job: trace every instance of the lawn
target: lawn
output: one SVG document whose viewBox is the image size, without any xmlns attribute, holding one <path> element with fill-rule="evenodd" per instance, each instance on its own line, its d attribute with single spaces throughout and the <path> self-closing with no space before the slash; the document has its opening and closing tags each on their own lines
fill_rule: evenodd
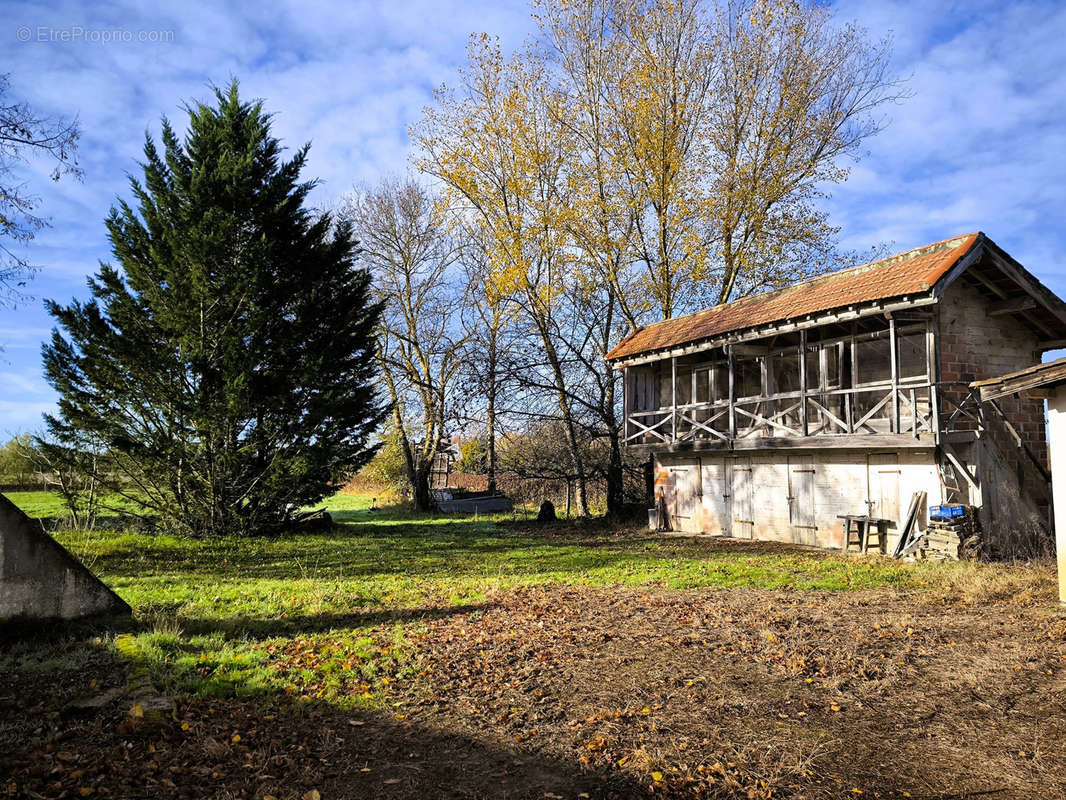
<svg viewBox="0 0 1066 800">
<path fill-rule="evenodd" d="M 16 631 L 0 648 L 0 751 L 16 795 L 296 797 L 319 791 L 322 797 L 685 796 L 942 796 L 960 788 L 1017 797 L 1033 779 L 1066 791 L 1065 620 L 1054 608 L 1051 568 L 966 564 L 908 564 L 745 543 L 660 537 L 638 527 L 566 522 L 543 526 L 508 516 L 473 519 L 369 509 L 369 497 L 339 495 L 327 503 L 338 525 L 332 532 L 265 539 L 198 540 L 106 530 L 54 535 L 135 608 L 133 620 L 45 632 Z M 161 725 L 138 727 L 119 701 L 87 717 L 68 714 L 69 701 L 120 686 L 129 669 L 146 669 L 158 690 L 178 699 L 177 716 Z M 31 516 L 58 517 L 55 501 L 42 492 L 9 495 Z"/>
</svg>

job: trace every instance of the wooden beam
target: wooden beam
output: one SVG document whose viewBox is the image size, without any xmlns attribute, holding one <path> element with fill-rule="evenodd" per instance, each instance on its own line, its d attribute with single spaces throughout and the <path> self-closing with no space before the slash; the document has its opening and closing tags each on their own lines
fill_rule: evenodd
<svg viewBox="0 0 1066 800">
<path fill-rule="evenodd" d="M 972 279 L 984 287 L 992 293 L 1001 299 L 1006 299 L 1007 295 L 1002 289 L 996 286 L 979 272 L 974 270 L 969 273 L 967 277 Z"/>
<path fill-rule="evenodd" d="M 728 452 L 737 451 L 791 451 L 852 450 L 863 451 L 872 450 L 916 449 L 929 450 L 935 448 L 932 436 L 926 433 L 916 438 L 906 434 L 867 434 L 843 435 L 760 437 L 736 440 L 732 443 L 716 439 L 703 439 L 672 443 L 630 445 L 630 450 L 639 453 L 682 453 L 704 451 Z"/>
<path fill-rule="evenodd" d="M 1009 298 L 988 304 L 986 313 L 990 316 L 998 316 L 1016 313 L 1036 308 L 1038 302 L 1031 296 L 1027 294 Z"/>
<path fill-rule="evenodd" d="M 735 439 L 737 430 L 736 423 L 735 403 L 736 399 L 735 359 L 732 350 L 732 346 L 727 347 L 728 367 L 729 434 L 731 439 Z"/>
<path fill-rule="evenodd" d="M 987 248 L 996 266 L 1022 289 L 1034 297 L 1038 304 L 1048 311 L 1061 323 L 1066 327 L 1066 304 L 1038 281 L 1035 277 L 1029 274 L 1021 265 L 1009 258 L 1005 253 L 997 252 L 998 248 Z"/>
<path fill-rule="evenodd" d="M 979 398 L 982 402 L 989 402 L 1005 396 L 1036 389 L 1066 384 L 1066 358 L 1057 361 L 1035 366 L 1017 373 L 986 381 L 978 381 L 971 387 L 977 390 Z"/>
<path fill-rule="evenodd" d="M 932 294 L 939 299 L 947 289 L 953 283 L 979 261 L 982 255 L 987 249 L 984 245 L 986 238 L 981 234 L 968 252 L 949 270 L 947 274 L 941 277 L 932 288 Z"/>
<path fill-rule="evenodd" d="M 677 442 L 677 358 L 673 357 L 671 361 L 671 413 L 672 417 L 671 434 L 672 441 Z"/>
<path fill-rule="evenodd" d="M 807 330 L 800 330 L 799 358 L 800 356 L 799 369 L 801 400 L 801 408 L 800 419 L 802 436 L 809 436 L 807 391 L 808 386 L 807 363 Z"/>
<path fill-rule="evenodd" d="M 841 383 L 841 388 L 853 388 L 856 386 L 857 368 L 857 356 L 855 342 L 855 332 L 856 326 L 854 322 L 852 325 L 852 335 L 850 340 L 846 345 L 850 359 L 849 364 L 849 386 L 845 387 L 842 379 Z M 843 398 L 845 405 L 845 418 L 848 428 L 847 432 L 850 434 L 856 433 L 853 419 L 855 394 L 845 394 Z M 840 374 L 843 375 L 843 369 Z"/>
<path fill-rule="evenodd" d="M 900 434 L 899 417 L 899 376 L 896 319 L 889 318 L 890 367 L 892 388 L 890 428 L 893 433 Z"/>
<path fill-rule="evenodd" d="M 940 350 L 938 346 L 937 334 L 939 326 L 939 312 L 935 317 L 927 322 L 926 337 L 926 353 L 928 382 L 930 386 L 930 405 L 932 426 L 935 440 L 939 441 L 940 431 L 939 408 L 939 394 L 938 383 L 941 372 L 940 363 Z"/>
<path fill-rule="evenodd" d="M 1050 340 L 1045 340 L 1038 343 L 1038 350 L 1042 352 L 1046 351 L 1066 348 L 1066 339 L 1048 339 Z"/>
<path fill-rule="evenodd" d="M 940 443 L 945 456 L 952 465 L 955 471 L 959 472 L 973 490 L 980 496 L 980 487 L 963 463 L 952 446 L 947 441 Z"/>
</svg>

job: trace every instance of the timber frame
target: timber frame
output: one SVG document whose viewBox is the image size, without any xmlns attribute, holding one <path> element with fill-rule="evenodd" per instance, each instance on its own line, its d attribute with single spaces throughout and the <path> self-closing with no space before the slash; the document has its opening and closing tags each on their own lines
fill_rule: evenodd
<svg viewBox="0 0 1066 800">
<path fill-rule="evenodd" d="M 896 447 L 932 447 L 938 426 L 934 339 L 936 330 L 934 314 L 908 303 L 905 309 L 852 310 L 807 321 L 781 325 L 683 351 L 658 361 L 641 358 L 623 365 L 626 404 L 625 444 L 633 450 L 675 452 L 729 449 L 741 450 L 856 446 L 855 437 L 861 437 L 861 446 Z M 921 341 L 921 372 L 901 373 L 900 338 Z M 856 380 L 863 372 L 860 349 L 876 347 L 885 366 L 873 380 Z M 647 382 L 652 372 L 660 388 L 658 403 L 639 402 L 638 383 Z M 774 362 L 788 361 L 796 385 L 780 391 L 781 375 Z"/>
<path fill-rule="evenodd" d="M 693 452 L 839 448 L 933 448 L 974 438 L 984 429 L 984 420 L 975 419 L 967 383 L 941 369 L 941 306 L 948 286 L 960 280 L 985 298 L 988 318 L 1012 317 L 1033 332 L 1039 351 L 1066 346 L 1066 305 L 983 234 L 970 234 L 864 267 L 813 280 L 763 296 L 779 307 L 739 327 L 750 307 L 758 315 L 760 296 L 702 312 L 651 326 L 628 337 L 607 357 L 624 375 L 624 443 L 630 450 L 645 454 Z M 832 280 L 856 282 L 879 271 L 899 273 L 908 262 L 916 264 L 908 278 L 911 292 L 872 299 L 868 292 L 858 303 L 819 308 L 821 295 L 832 295 Z M 790 315 L 779 308 L 798 288 L 806 313 Z M 932 272 L 918 262 L 930 257 L 942 259 L 940 271 Z M 715 328 L 713 314 L 732 320 Z"/>
</svg>

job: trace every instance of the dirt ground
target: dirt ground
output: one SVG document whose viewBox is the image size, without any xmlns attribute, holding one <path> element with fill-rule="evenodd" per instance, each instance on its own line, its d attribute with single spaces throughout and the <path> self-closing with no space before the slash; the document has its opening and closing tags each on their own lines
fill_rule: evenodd
<svg viewBox="0 0 1066 800">
<path fill-rule="evenodd" d="M 280 698 L 180 703 L 174 720 L 155 726 L 124 721 L 122 708 L 112 707 L 78 717 L 58 709 L 88 680 L 115 684 L 122 676 L 104 657 L 71 671 L 0 676 L 0 791 L 19 797 L 213 797 L 430 798 L 765 797 L 1066 798 L 1066 616 L 1044 604 L 1011 597 L 967 603 L 918 591 L 820 592 L 745 590 L 584 589 L 554 586 L 503 593 L 481 607 L 427 618 L 412 641 L 416 677 L 390 680 L 388 711 L 357 713 Z"/>
</svg>

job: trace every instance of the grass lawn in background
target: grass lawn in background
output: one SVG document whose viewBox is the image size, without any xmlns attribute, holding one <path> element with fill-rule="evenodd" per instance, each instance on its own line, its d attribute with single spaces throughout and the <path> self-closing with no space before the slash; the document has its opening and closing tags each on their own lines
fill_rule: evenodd
<svg viewBox="0 0 1066 800">
<path fill-rule="evenodd" d="M 840 791 L 886 797 L 954 789 L 961 773 L 972 791 L 994 788 L 1009 797 L 1029 779 L 1064 782 L 1064 620 L 1053 610 L 1050 568 L 968 564 L 907 564 L 754 543 L 663 537 L 634 526 L 563 522 L 542 526 L 524 520 L 417 515 L 395 508 L 370 511 L 370 497 L 339 495 L 326 503 L 338 525 L 328 533 L 257 539 L 192 539 L 116 531 L 56 532 L 56 537 L 134 607 L 134 619 L 115 627 L 71 626 L 58 638 L 24 633 L 0 645 L 0 709 L 15 713 L 0 728 L 0 752 L 10 752 L 15 785 L 42 795 L 166 791 L 195 796 L 200 785 L 223 797 L 303 796 L 312 789 L 326 796 L 628 796 L 656 791 L 677 796 L 840 796 Z M 151 732 L 130 730 L 120 701 L 86 722 L 62 711 L 71 698 L 119 686 L 128 662 L 146 666 L 156 687 L 180 699 L 178 718 Z M 44 493 L 14 493 L 10 497 L 32 516 L 58 517 L 55 499 Z M 131 740 L 155 769 L 128 768 Z M 941 772 L 948 760 L 977 752 L 962 773 Z M 32 708 L 21 700 L 33 687 L 52 686 Z M 898 748 L 923 753 L 901 772 Z M 893 741 L 898 757 L 888 760 L 873 742 Z"/>
</svg>

